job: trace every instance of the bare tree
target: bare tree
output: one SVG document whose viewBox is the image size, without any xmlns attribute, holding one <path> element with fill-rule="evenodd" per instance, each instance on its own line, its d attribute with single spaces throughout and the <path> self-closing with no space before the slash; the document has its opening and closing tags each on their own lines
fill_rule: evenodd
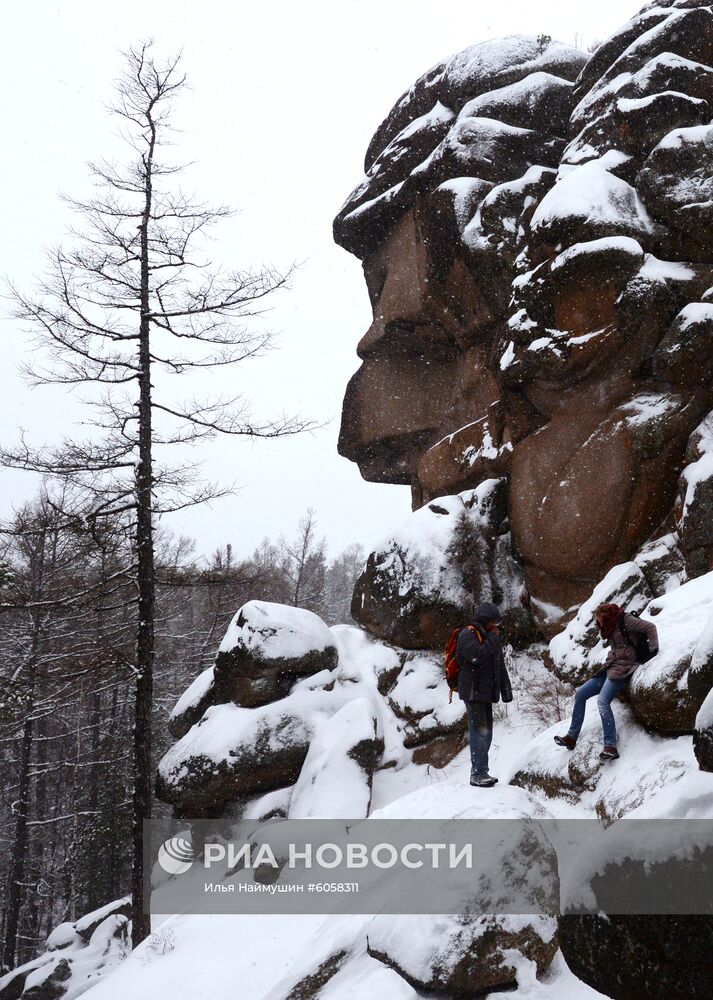
<svg viewBox="0 0 713 1000">
<path fill-rule="evenodd" d="M 317 539 L 315 511 L 310 507 L 300 521 L 296 538 L 290 542 L 281 537 L 279 545 L 281 556 L 281 569 L 288 582 L 290 604 L 320 613 L 324 598 L 326 566 L 325 552 L 326 543 L 324 538 Z"/>
<path fill-rule="evenodd" d="M 168 463 L 165 446 L 193 444 L 219 434 L 268 438 L 297 433 L 309 425 L 305 420 L 285 416 L 264 420 L 255 419 L 243 396 L 176 403 L 164 388 L 163 375 L 218 369 L 260 356 L 272 345 L 272 334 L 252 322 L 263 312 L 266 298 L 286 285 L 289 275 L 265 267 L 228 272 L 212 266 L 205 249 L 205 236 L 215 223 L 231 214 L 224 206 L 211 207 L 182 192 L 176 181 L 184 166 L 163 158 L 172 141 L 173 102 L 186 85 L 178 57 L 160 63 L 148 43 L 129 49 L 113 107 L 130 153 L 123 164 L 102 160 L 90 166 L 97 193 L 87 200 L 66 199 L 83 222 L 68 243 L 50 253 L 47 273 L 37 295 L 29 296 L 12 286 L 18 316 L 38 333 L 41 362 L 27 370 L 35 383 L 91 387 L 92 428 L 86 438 L 66 440 L 56 447 L 33 449 L 25 442 L 0 454 L 3 464 L 35 471 L 66 482 L 66 502 L 61 511 L 67 524 L 81 515 L 90 526 L 127 513 L 132 518 L 135 556 L 132 570 L 138 605 L 134 671 L 135 687 L 133 765 L 133 944 L 138 944 L 149 932 L 149 919 L 143 912 L 143 823 L 151 814 L 152 777 L 151 734 L 155 599 L 154 532 L 157 516 L 228 492 L 200 482 L 194 466 L 183 461 Z"/>
</svg>

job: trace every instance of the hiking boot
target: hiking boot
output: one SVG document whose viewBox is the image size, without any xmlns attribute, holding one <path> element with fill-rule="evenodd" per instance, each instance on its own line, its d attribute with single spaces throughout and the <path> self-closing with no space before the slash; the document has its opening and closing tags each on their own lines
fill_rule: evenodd
<svg viewBox="0 0 713 1000">
<path fill-rule="evenodd" d="M 605 746 L 599 755 L 600 760 L 603 761 L 611 760 L 619 758 L 618 750 L 616 746 Z"/>
<path fill-rule="evenodd" d="M 563 737 L 558 735 L 554 736 L 554 740 L 556 744 L 565 748 L 570 751 L 574 749 L 576 745 L 576 740 L 568 734 Z"/>
<path fill-rule="evenodd" d="M 487 773 L 471 776 L 470 781 L 470 785 L 477 787 L 491 787 L 498 783 L 498 779 L 496 778 Z"/>
</svg>

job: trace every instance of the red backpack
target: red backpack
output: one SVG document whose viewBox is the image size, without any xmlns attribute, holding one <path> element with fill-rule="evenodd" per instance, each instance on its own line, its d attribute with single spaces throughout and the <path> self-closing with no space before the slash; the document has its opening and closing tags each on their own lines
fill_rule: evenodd
<svg viewBox="0 0 713 1000">
<path fill-rule="evenodd" d="M 458 675 L 460 669 L 456 661 L 456 653 L 457 641 L 460 634 L 465 628 L 472 630 L 477 636 L 480 642 L 484 642 L 484 637 L 480 629 L 473 625 L 464 626 L 453 629 L 448 638 L 445 649 L 445 662 L 444 667 L 446 680 L 450 689 L 449 698 L 449 704 L 452 700 L 453 692 L 457 689 L 458 683 Z"/>
</svg>

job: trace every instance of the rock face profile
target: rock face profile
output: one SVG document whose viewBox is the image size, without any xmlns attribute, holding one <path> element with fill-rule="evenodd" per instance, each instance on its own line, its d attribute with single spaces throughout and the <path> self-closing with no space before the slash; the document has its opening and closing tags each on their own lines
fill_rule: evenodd
<svg viewBox="0 0 713 1000">
<path fill-rule="evenodd" d="M 362 260 L 374 320 L 356 348 L 362 363 L 345 392 L 339 447 L 368 480 L 411 485 L 414 509 L 497 478 L 505 481 L 512 556 L 521 567 L 539 626 L 549 639 L 613 566 L 630 560 L 644 543 L 675 530 L 689 577 L 713 570 L 710 415 L 713 405 L 713 66 L 713 10 L 703 2 L 664 2 L 639 13 L 590 57 L 546 38 L 513 37 L 480 43 L 430 69 L 399 99 L 375 133 L 365 157 L 365 177 L 344 203 L 334 222 L 335 240 Z M 364 605 L 366 628 L 378 616 Z"/>
<path fill-rule="evenodd" d="M 412 510 L 400 525 L 385 529 L 356 582 L 351 611 L 357 625 L 328 626 L 312 613 L 252 600 L 236 612 L 211 668 L 196 678 L 175 706 L 168 726 L 176 741 L 158 765 L 157 793 L 182 818 L 271 819 L 589 818 L 614 838 L 632 821 L 710 820 L 713 797 L 713 50 L 713 6 L 694 0 L 665 0 L 649 5 L 589 56 L 541 35 L 481 42 L 431 68 L 397 101 L 368 144 L 363 178 L 334 221 L 335 240 L 361 260 L 374 319 L 356 349 L 362 363 L 346 389 L 338 449 L 370 480 L 411 486 Z M 590 914 L 507 916 L 507 906 L 453 916 L 381 913 L 323 923 L 265 1000 L 315 996 L 464 997 L 515 988 L 523 995 L 579 996 L 585 983 L 614 1000 L 682 996 L 707 999 L 711 992 L 710 916 L 622 914 L 602 896 Z M 449 697 L 442 670 L 446 635 L 484 601 L 499 604 L 514 701 L 498 707 L 491 757 L 497 788 L 471 788 L 464 705 Z M 622 759 L 600 759 L 603 732 L 595 701 L 590 702 L 576 748 L 569 754 L 552 738 L 567 731 L 573 689 L 601 669 L 609 652 L 595 623 L 596 606 L 610 601 L 657 624 L 660 646 L 613 704 Z M 537 849 L 518 878 L 541 866 L 553 891 L 567 886 L 547 852 Z M 631 858 L 613 850 L 611 866 L 626 888 Z M 646 862 L 654 836 L 641 840 Z"/>
</svg>

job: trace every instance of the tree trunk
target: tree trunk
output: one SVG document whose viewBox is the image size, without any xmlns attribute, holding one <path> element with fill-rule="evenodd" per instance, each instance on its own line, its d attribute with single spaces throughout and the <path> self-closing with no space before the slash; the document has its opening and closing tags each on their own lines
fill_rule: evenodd
<svg viewBox="0 0 713 1000">
<path fill-rule="evenodd" d="M 141 311 L 139 345 L 139 461 L 135 473 L 137 548 L 138 623 L 136 653 L 136 679 L 133 742 L 134 768 L 132 900 L 132 946 L 136 946 L 150 934 L 150 916 L 144 912 L 144 824 L 151 818 L 152 774 L 152 724 L 155 582 L 152 507 L 153 470 L 152 463 L 151 361 L 149 344 L 150 330 L 149 268 L 149 228 L 152 199 L 152 174 L 155 131 L 149 112 L 152 135 L 145 163 L 145 200 L 141 226 Z"/>
<path fill-rule="evenodd" d="M 40 627 L 37 614 L 33 612 L 33 634 L 28 676 L 28 697 L 26 717 L 24 722 L 20 749 L 17 809 L 10 866 L 8 879 L 7 908 L 5 923 L 5 937 L 3 951 L 3 967 L 10 969 L 15 967 L 24 875 L 28 844 L 28 820 L 31 780 L 30 775 L 34 734 L 34 696 Z"/>
</svg>

